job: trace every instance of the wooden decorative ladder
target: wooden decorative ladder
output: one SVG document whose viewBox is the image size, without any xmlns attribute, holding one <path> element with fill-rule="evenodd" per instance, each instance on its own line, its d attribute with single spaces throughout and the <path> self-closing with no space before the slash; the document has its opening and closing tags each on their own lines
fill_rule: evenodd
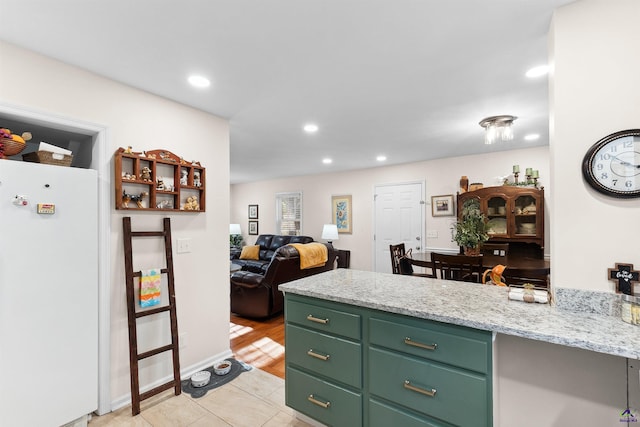
<svg viewBox="0 0 640 427">
<path fill-rule="evenodd" d="M 130 373 L 132 404 L 132 412 L 134 416 L 140 413 L 140 402 L 171 388 L 174 388 L 175 395 L 181 395 L 179 352 L 179 344 L 174 283 L 174 273 L 173 269 L 170 218 L 164 218 L 162 231 L 145 231 L 135 232 L 131 231 L 131 217 L 123 217 L 126 286 L 130 356 Z M 143 276 L 140 271 L 133 271 L 132 237 L 162 237 L 164 241 L 166 262 L 166 268 L 161 269 L 161 273 L 167 273 L 169 304 L 158 307 L 136 312 L 136 303 L 134 285 L 134 278 Z M 138 353 L 137 328 L 137 318 L 160 314 L 168 311 L 170 316 L 171 343 L 142 353 Z M 140 394 L 138 365 L 139 361 L 167 351 L 172 351 L 173 367 L 173 380 Z"/>
</svg>

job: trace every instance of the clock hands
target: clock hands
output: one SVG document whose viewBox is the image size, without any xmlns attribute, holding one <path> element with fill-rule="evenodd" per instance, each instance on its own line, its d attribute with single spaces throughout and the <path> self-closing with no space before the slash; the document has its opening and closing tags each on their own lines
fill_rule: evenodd
<svg viewBox="0 0 640 427">
<path fill-rule="evenodd" d="M 640 165 L 636 165 L 620 159 L 616 156 L 613 156 L 612 159 L 618 162 L 623 166 L 634 167 L 632 168 L 640 169 Z"/>
</svg>

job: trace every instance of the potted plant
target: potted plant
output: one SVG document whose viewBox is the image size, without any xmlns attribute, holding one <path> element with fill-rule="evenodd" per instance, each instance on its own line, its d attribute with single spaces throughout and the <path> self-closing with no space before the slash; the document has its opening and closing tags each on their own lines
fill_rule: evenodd
<svg viewBox="0 0 640 427">
<path fill-rule="evenodd" d="M 480 201 L 474 197 L 465 201 L 463 205 L 461 218 L 454 226 L 455 232 L 454 237 L 454 241 L 464 248 L 465 255 L 479 255 L 481 245 L 490 238 L 487 232 L 486 216 L 480 210 Z"/>
</svg>

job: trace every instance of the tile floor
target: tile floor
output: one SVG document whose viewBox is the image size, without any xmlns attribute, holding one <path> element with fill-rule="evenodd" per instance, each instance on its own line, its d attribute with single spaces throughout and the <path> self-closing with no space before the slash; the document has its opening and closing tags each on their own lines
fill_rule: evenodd
<svg viewBox="0 0 640 427">
<path fill-rule="evenodd" d="M 132 418 L 130 405 L 100 417 L 94 416 L 89 423 L 90 427 L 114 426 L 139 427 L 174 427 L 179 426 L 202 427 L 287 427 L 306 427 L 310 425 L 295 418 L 292 410 L 285 405 L 284 380 L 254 367 L 251 371 L 244 372 L 232 381 L 218 388 L 208 391 L 205 396 L 195 399 L 187 392 L 177 396 L 170 390 L 141 402 L 141 413 Z"/>
</svg>

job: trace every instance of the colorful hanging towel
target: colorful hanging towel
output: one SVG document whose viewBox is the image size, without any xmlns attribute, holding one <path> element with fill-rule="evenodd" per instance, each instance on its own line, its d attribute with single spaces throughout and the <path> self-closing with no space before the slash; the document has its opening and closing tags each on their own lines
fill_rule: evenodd
<svg viewBox="0 0 640 427">
<path fill-rule="evenodd" d="M 161 268 L 154 268 L 156 269 L 145 270 L 141 271 L 140 286 L 139 294 L 141 307 L 148 307 L 160 304 Z"/>
</svg>

